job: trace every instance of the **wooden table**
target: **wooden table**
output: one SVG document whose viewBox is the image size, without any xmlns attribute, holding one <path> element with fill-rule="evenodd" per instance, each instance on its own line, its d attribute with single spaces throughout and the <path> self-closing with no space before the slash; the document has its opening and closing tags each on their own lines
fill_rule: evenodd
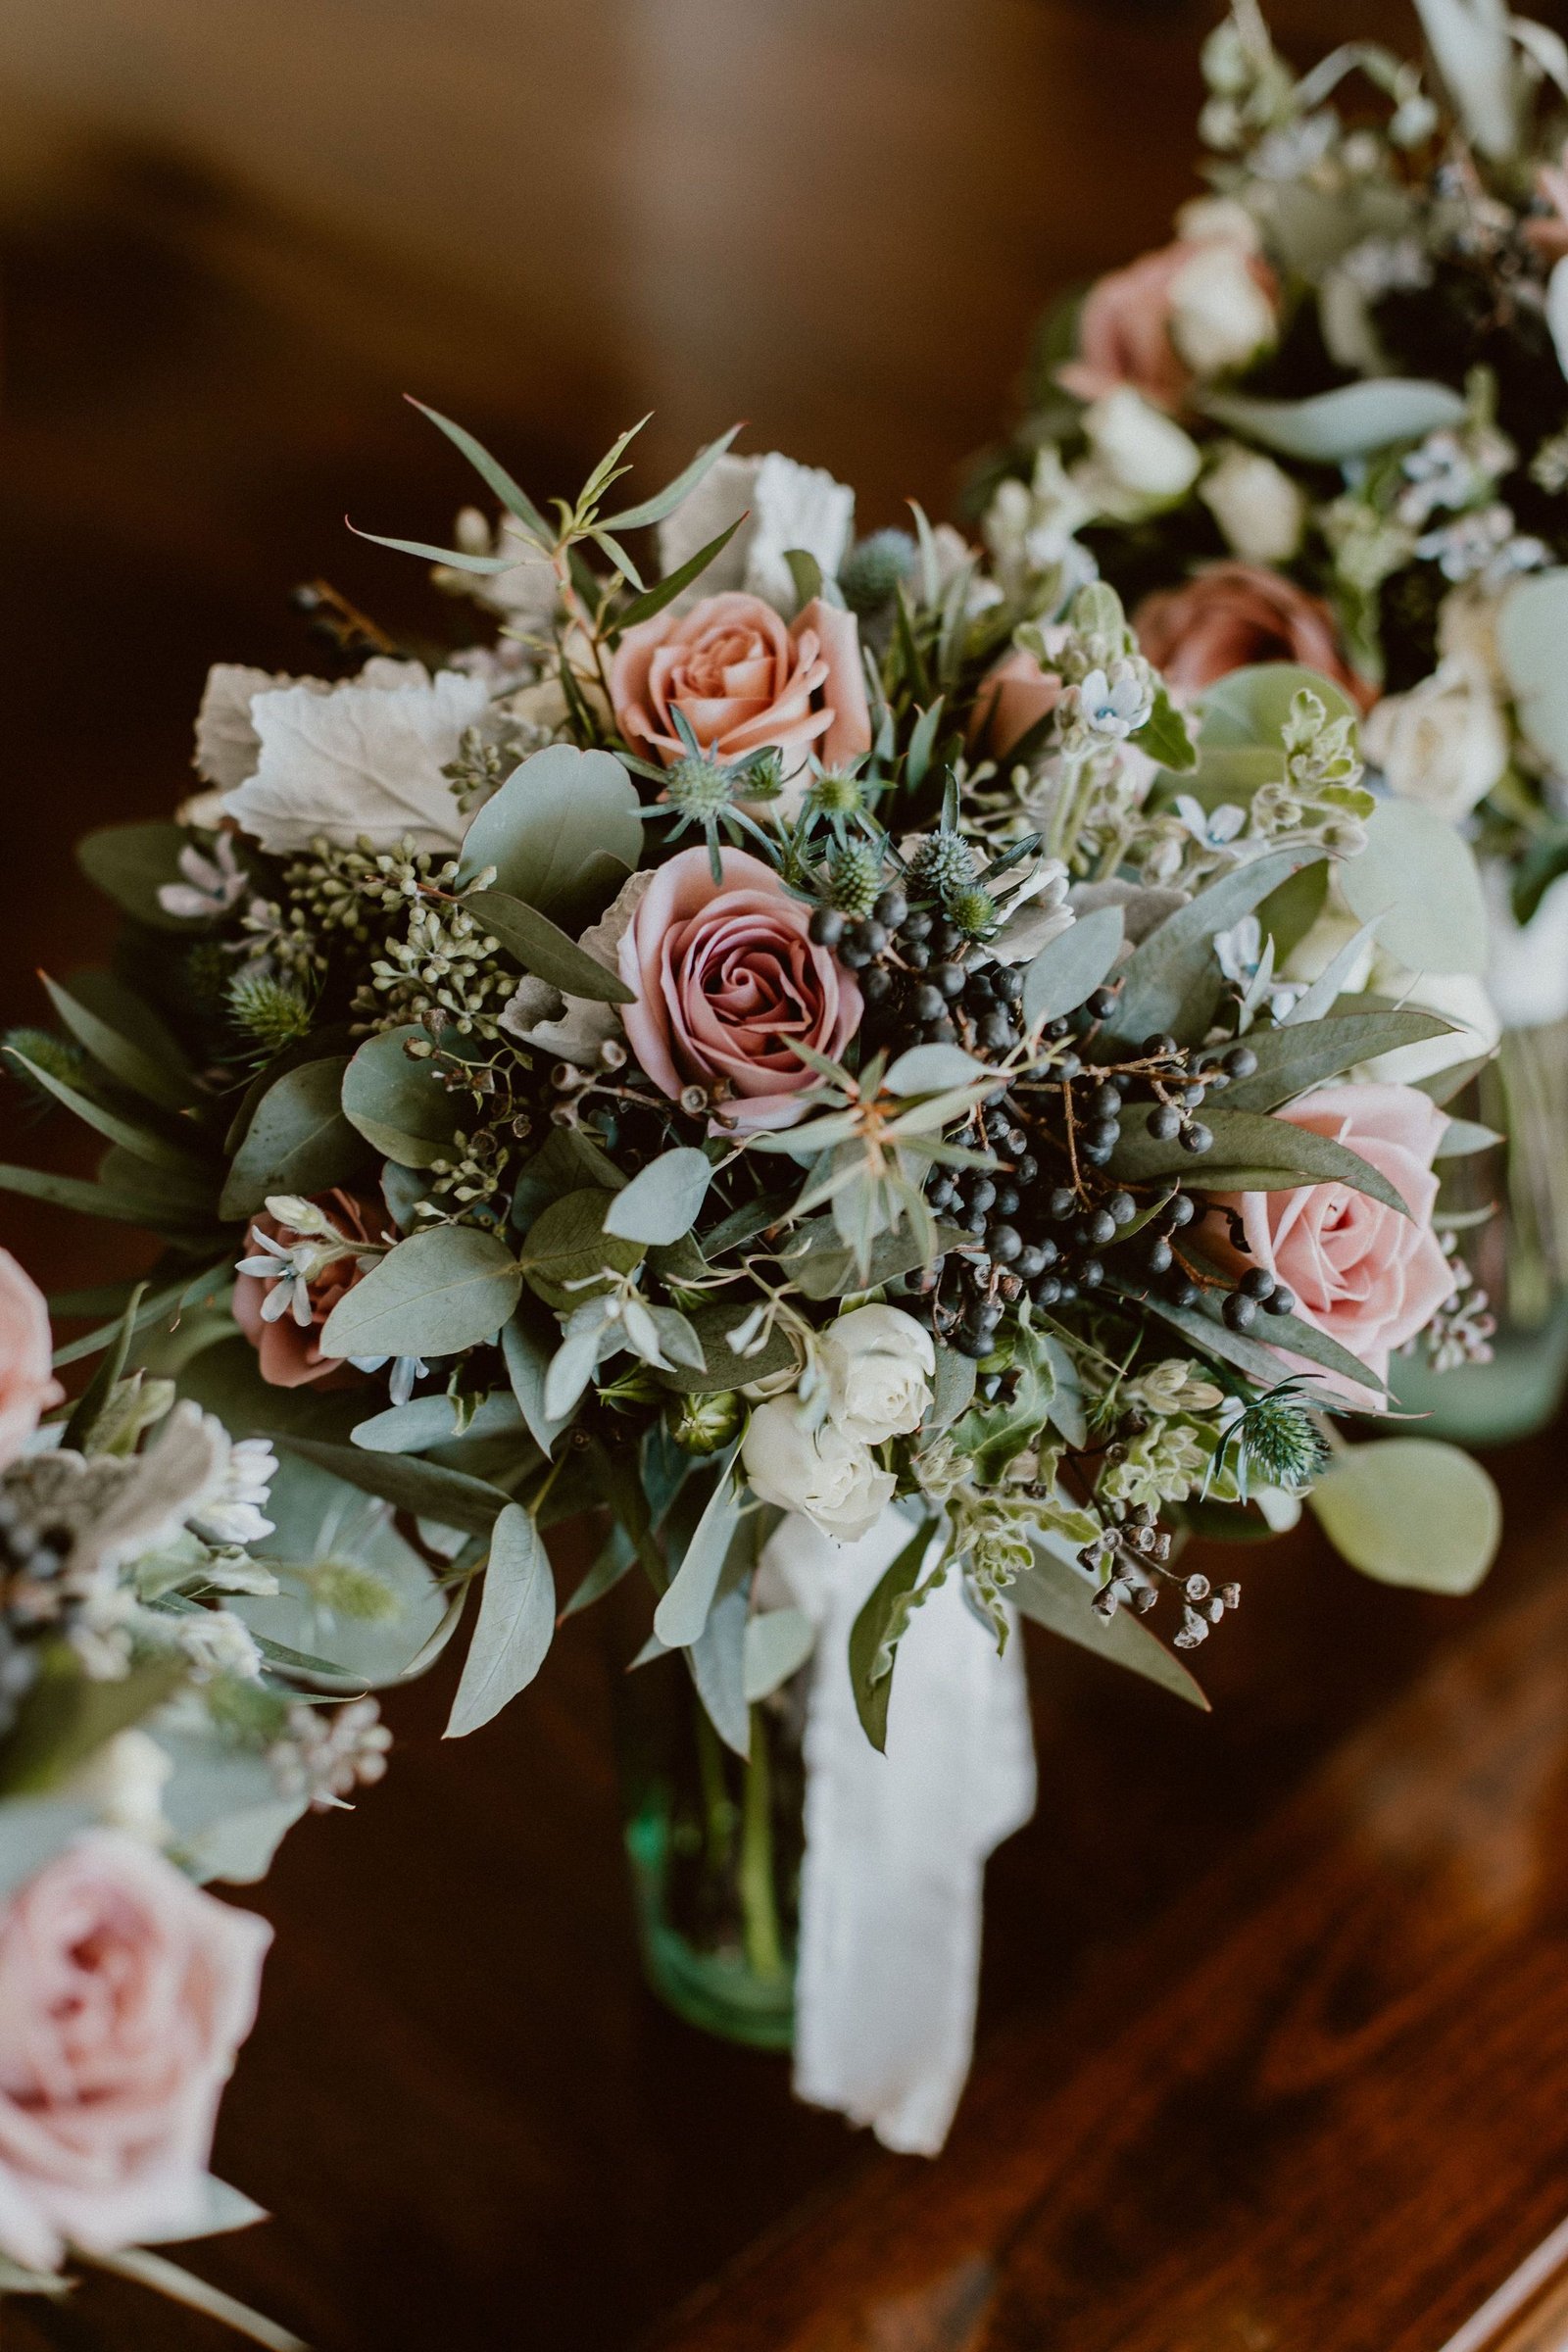
<svg viewBox="0 0 1568 2352">
<path fill-rule="evenodd" d="M 1568 1512 L 1546 1440 L 1503 1463 L 1511 1535 L 1492 1586 L 1455 1605 L 1365 1586 L 1305 1532 L 1248 1564 L 1245 1609 L 1202 1655 L 1216 1713 L 1205 1719 L 1060 1645 L 1032 1649 L 1042 1806 L 991 1867 L 979 2065 L 950 2151 L 937 2165 L 894 2161 L 791 2099 L 780 2063 L 694 2037 L 641 1991 L 619 1852 L 609 1694 L 641 1635 L 636 1600 L 570 1625 L 530 1699 L 461 1747 L 439 1740 L 455 1667 L 394 1697 L 395 1769 L 355 1817 L 305 1823 L 252 1901 L 277 1923 L 262 2017 L 225 2105 L 217 2163 L 277 2217 L 190 2260 L 330 2352 L 502 2346 L 616 2352 L 739 2260 L 720 2292 L 665 2329 L 664 2346 L 1159 2352 L 1437 2352 L 1568 2214 L 1568 1852 L 1560 1769 L 1568 1707 Z M 868 521 L 892 520 L 906 490 L 942 509 L 960 454 L 996 428 L 1038 295 L 1157 237 L 1183 193 L 1203 7 L 1173 0 L 550 0 L 368 10 L 357 0 L 61 0 L 0 18 L 0 291 L 6 340 L 0 518 L 7 903 L 0 938 L 0 1011 L 36 1018 L 35 964 L 62 970 L 104 950 L 113 924 L 72 873 L 70 839 L 90 822 L 165 811 L 187 785 L 190 717 L 211 658 L 307 668 L 313 652 L 281 592 L 318 567 L 400 627 L 430 619 L 419 573 L 344 537 L 339 517 L 437 537 L 466 485 L 395 398 L 407 384 L 489 432 L 534 487 L 562 490 L 656 393 L 662 463 L 742 411 L 753 436 L 857 476 Z M 8 2305 L 2 2340 L 212 2352 L 230 2339 L 125 2287 L 96 2280 L 58 2318 Z M 56 1286 L 123 1268 L 126 1239 L 0 1199 L 0 1237 Z M 1303 53 L 1351 30 L 1409 38 L 1402 1 L 1297 0 L 1278 12 Z M 5 1087 L 3 1155 L 72 1161 L 73 1143 L 25 1132 Z M 1546 2352 L 1558 2336 L 1506 2320 L 1462 2345 Z"/>
</svg>

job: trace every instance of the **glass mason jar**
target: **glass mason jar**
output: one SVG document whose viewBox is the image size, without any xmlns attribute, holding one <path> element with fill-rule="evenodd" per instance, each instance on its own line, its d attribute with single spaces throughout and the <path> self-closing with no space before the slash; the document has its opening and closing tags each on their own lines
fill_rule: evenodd
<svg viewBox="0 0 1568 2352">
<path fill-rule="evenodd" d="M 1424 1433 L 1481 1446 L 1508 1443 L 1543 1429 L 1555 1417 L 1568 1382 L 1568 1021 L 1504 1030 L 1496 1057 L 1448 1107 L 1452 1115 L 1481 1122 L 1506 1141 L 1438 1165 L 1444 1181 L 1439 1213 L 1457 1215 L 1460 1253 L 1487 1296 L 1495 1324 L 1491 1364 L 1460 1364 L 1440 1372 L 1418 1354 L 1395 1362 L 1393 1385 L 1400 1407 L 1425 1415 Z"/>
<path fill-rule="evenodd" d="M 623 1678 L 620 1740 L 626 1840 L 645 1973 L 654 1991 L 687 2023 L 731 2039 L 767 2050 L 787 2050 L 793 2037 L 799 1883 L 804 1843 L 804 1734 L 807 1677 L 803 1674 L 750 1710 L 751 1753 L 744 1760 L 719 1739 L 698 1695 L 684 1657 L 662 1656 Z"/>
</svg>

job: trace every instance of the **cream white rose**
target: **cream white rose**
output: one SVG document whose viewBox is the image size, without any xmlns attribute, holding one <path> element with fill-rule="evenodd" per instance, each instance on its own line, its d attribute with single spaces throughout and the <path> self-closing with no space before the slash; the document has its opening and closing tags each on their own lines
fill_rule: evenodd
<svg viewBox="0 0 1568 2352">
<path fill-rule="evenodd" d="M 841 1542 L 854 1542 L 867 1533 L 895 1493 L 896 1478 L 878 1467 L 867 1446 L 827 1420 L 814 1430 L 807 1426 L 793 1397 L 764 1402 L 754 1409 L 742 1448 L 742 1461 L 752 1489 L 762 1501 L 807 1516 L 825 1534 Z"/>
<path fill-rule="evenodd" d="M 917 1429 L 930 1404 L 935 1359 L 932 1336 L 909 1315 L 884 1304 L 868 1304 L 841 1317 L 823 1335 L 820 1360 L 829 1385 L 829 1416 L 846 1435 L 871 1446 Z"/>
<path fill-rule="evenodd" d="M 1508 730 L 1485 675 L 1467 663 L 1446 661 L 1435 673 L 1405 694 L 1383 697 L 1362 725 L 1362 746 L 1369 760 L 1381 769 L 1393 793 L 1425 804 L 1452 822 L 1469 813 L 1499 781 L 1507 768 L 1510 751 Z"/>
<path fill-rule="evenodd" d="M 1244 562 L 1260 564 L 1277 564 L 1290 561 L 1299 547 L 1306 506 L 1301 490 L 1270 458 L 1232 442 L 1200 485 L 1200 494 L 1214 516 L 1233 553 Z"/>
<path fill-rule="evenodd" d="M 1169 331 L 1172 345 L 1198 377 L 1208 378 L 1243 368 L 1275 342 L 1277 334 L 1276 309 L 1248 250 L 1226 238 L 1202 242 L 1171 280 Z"/>
<path fill-rule="evenodd" d="M 1178 500 L 1192 488 L 1202 464 L 1196 442 L 1171 418 L 1128 385 L 1121 385 L 1091 404 L 1084 412 L 1082 425 L 1090 446 L 1090 457 L 1073 470 L 1073 483 L 1101 514 L 1115 519 L 1133 519 L 1152 507 Z"/>
</svg>

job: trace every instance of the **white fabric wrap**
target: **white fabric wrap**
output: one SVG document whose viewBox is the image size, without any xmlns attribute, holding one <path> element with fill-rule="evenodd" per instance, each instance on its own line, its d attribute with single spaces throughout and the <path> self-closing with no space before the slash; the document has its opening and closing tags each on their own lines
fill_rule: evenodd
<svg viewBox="0 0 1568 2352">
<path fill-rule="evenodd" d="M 764 1551 L 763 1570 L 781 1577 L 819 1629 L 806 1735 L 806 1846 L 801 1885 L 794 2088 L 804 2100 L 841 2111 L 895 2151 L 936 2155 L 946 2138 L 970 2065 L 978 1984 L 985 1860 L 996 1845 L 1031 1818 L 1037 1793 L 1021 1642 L 1015 1625 L 1003 1654 L 964 1601 L 955 1573 L 912 1614 L 899 1649 L 884 1755 L 872 1748 L 857 1714 L 848 1665 L 849 1634 L 867 1595 L 911 1536 L 910 1522 L 890 1506 L 865 1538 L 841 1546 L 798 1515 L 785 1519 Z"/>
</svg>

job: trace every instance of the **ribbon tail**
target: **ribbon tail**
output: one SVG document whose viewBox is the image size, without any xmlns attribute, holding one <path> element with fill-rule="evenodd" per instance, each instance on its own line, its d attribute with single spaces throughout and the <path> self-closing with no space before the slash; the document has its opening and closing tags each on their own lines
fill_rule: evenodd
<svg viewBox="0 0 1568 2352">
<path fill-rule="evenodd" d="M 863 1601 L 909 1536 L 909 1523 L 891 1507 L 864 1540 L 839 1547 L 800 1517 L 786 1520 L 768 1545 L 769 1565 L 784 1577 L 820 1627 L 806 1736 L 807 1790 L 797 1994 L 795 2087 L 802 2099 L 841 2111 L 896 2151 L 935 2155 L 943 2145 L 969 2069 L 977 1999 L 985 1861 L 998 1842 L 1031 1818 L 1037 1786 L 1020 1639 L 1015 1625 L 1003 1651 L 965 1604 L 956 1574 L 935 1589 L 911 1617 L 898 1653 L 885 1755 L 872 1748 L 857 1714 L 848 1666 L 849 1634 Z"/>
</svg>

